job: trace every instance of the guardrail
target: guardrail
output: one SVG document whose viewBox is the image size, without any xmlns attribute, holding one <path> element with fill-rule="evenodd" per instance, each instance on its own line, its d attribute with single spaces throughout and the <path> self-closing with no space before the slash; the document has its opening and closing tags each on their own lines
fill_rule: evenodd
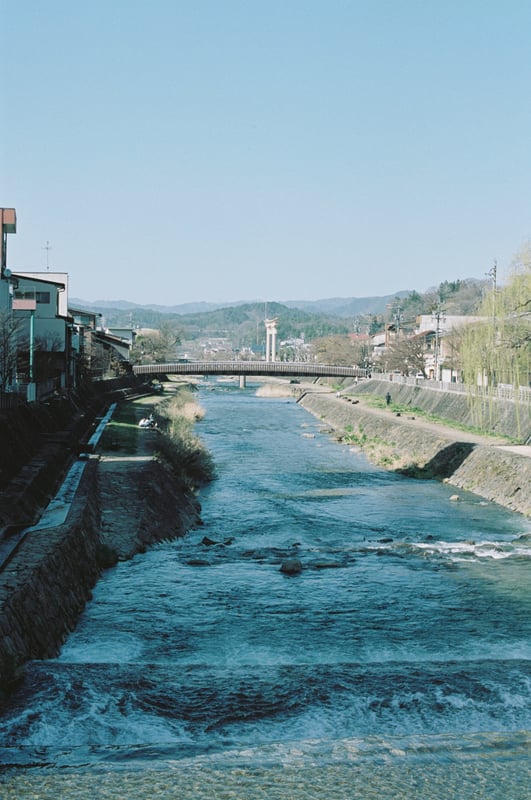
<svg viewBox="0 0 531 800">
<path fill-rule="evenodd" d="M 254 361 L 197 361 L 193 362 L 139 365 L 133 366 L 134 375 L 159 375 L 164 374 L 262 376 L 327 377 L 343 377 L 362 378 L 367 376 L 367 370 L 354 367 L 347 367 L 317 364 L 312 364 L 308 362 L 276 362 Z"/>
<path fill-rule="evenodd" d="M 462 383 L 441 381 L 398 375 L 394 373 L 372 373 L 373 379 L 383 380 L 396 384 L 418 386 L 428 390 L 459 393 L 469 395 L 471 390 Z M 515 387 L 503 384 L 492 387 L 483 387 L 479 386 L 475 388 L 476 395 L 480 396 L 513 402 L 526 403 L 531 403 L 531 387 Z"/>
</svg>

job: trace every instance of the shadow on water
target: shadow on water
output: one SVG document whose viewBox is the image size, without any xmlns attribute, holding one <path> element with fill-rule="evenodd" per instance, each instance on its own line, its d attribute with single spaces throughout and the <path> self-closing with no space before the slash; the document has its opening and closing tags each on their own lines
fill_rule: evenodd
<svg viewBox="0 0 531 800">
<path fill-rule="evenodd" d="M 476 446 L 474 443 L 464 442 L 455 442 L 441 450 L 422 467 L 414 466 L 398 469 L 397 473 L 410 477 L 422 479 L 440 479 L 449 478 L 461 465 L 465 461 Z"/>
</svg>

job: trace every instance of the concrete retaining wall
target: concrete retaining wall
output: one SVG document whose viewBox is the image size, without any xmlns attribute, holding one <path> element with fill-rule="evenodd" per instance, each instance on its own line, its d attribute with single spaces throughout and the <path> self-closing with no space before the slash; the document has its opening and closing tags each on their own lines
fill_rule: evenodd
<svg viewBox="0 0 531 800">
<path fill-rule="evenodd" d="M 456 392 L 448 392 L 373 378 L 367 381 L 362 381 L 352 390 L 352 394 L 365 394 L 383 397 L 390 392 L 393 402 L 421 409 L 442 419 L 456 421 L 466 426 L 485 430 L 503 436 L 509 436 L 521 442 L 527 441 L 531 435 L 531 403 L 515 403 L 501 400 L 471 399 L 468 395 Z"/>
<path fill-rule="evenodd" d="M 96 463 L 89 463 L 82 480 L 77 495 L 65 524 L 30 534 L 19 546 L 0 576 L 0 683 L 4 684 L 14 677 L 19 666 L 28 659 L 56 656 L 63 640 L 73 628 L 101 571 L 99 552 L 101 545 L 99 537 L 99 516 L 96 501 Z"/>
<path fill-rule="evenodd" d="M 443 426 L 435 433 L 419 426 L 402 424 L 390 414 L 388 418 L 357 405 L 338 401 L 333 395 L 309 392 L 300 399 L 301 405 L 336 431 L 339 436 L 344 436 L 362 449 L 373 463 L 416 477 L 435 478 L 475 493 L 519 513 L 531 516 L 531 459 L 499 447 L 475 445 L 467 441 L 460 441 L 458 431 L 454 433 Z"/>
<path fill-rule="evenodd" d="M 127 558 L 145 549 L 149 544 L 182 535 L 199 520 L 200 508 L 194 494 L 175 481 L 168 467 L 156 459 L 147 461 L 142 476 L 142 514 L 135 518 L 129 517 L 124 536 L 113 539 L 108 530 L 102 531 L 99 463 L 96 459 L 88 462 L 66 521 L 57 527 L 30 532 L 19 545 L 0 575 L 0 689 L 15 685 L 20 669 L 27 660 L 53 657 L 57 655 L 64 640 L 73 629 L 103 568 L 110 566 L 120 557 Z"/>
</svg>

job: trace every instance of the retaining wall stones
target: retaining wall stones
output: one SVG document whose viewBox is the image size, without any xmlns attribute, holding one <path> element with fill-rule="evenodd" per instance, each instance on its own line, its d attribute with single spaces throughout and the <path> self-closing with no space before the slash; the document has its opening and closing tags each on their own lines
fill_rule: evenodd
<svg viewBox="0 0 531 800">
<path fill-rule="evenodd" d="M 531 516 L 531 458 L 500 448 L 480 446 L 473 449 L 465 460 L 450 476 L 449 481 L 453 486 L 474 492 L 513 511 Z"/>
<path fill-rule="evenodd" d="M 387 417 L 358 405 L 337 400 L 333 395 L 307 392 L 300 400 L 301 405 L 336 431 L 338 435 L 359 446 L 373 463 L 413 476 L 444 480 L 519 513 L 531 516 L 531 459 L 500 447 L 477 445 L 442 425 L 436 432 L 412 424 L 405 424 L 391 415 Z"/>
<path fill-rule="evenodd" d="M 143 462 L 135 472 L 134 480 L 114 485 L 115 476 L 101 471 L 102 464 L 95 459 L 88 461 L 80 484 L 66 521 L 59 526 L 28 533 L 0 574 L 0 690 L 15 685 L 26 660 L 55 657 L 68 634 L 73 630 L 102 569 L 144 550 L 152 543 L 182 535 L 199 521 L 200 507 L 193 492 L 175 480 L 170 467 L 162 461 L 153 459 Z M 118 527 L 102 524 L 102 509 L 109 508 L 110 501 Z M 116 503 L 121 491 L 122 506 Z M 109 494 L 110 486 L 118 493 Z"/>
<path fill-rule="evenodd" d="M 394 381 L 380 380 L 373 378 L 367 381 L 361 381 L 351 390 L 353 394 L 365 394 L 383 397 L 390 392 L 393 402 L 421 409 L 440 418 L 455 421 L 469 427 L 483 428 L 495 434 L 512 437 L 518 441 L 525 442 L 531 437 L 531 403 L 515 403 L 510 401 L 477 398 L 473 400 L 466 394 L 457 392 L 446 392 L 419 386 L 414 386 Z"/>
<path fill-rule="evenodd" d="M 87 466 L 66 522 L 62 525 L 29 534 L 21 543 L 0 575 L 0 684 L 4 685 L 16 676 L 18 667 L 28 659 L 52 657 L 58 654 L 59 648 L 65 637 L 73 628 L 101 571 L 100 555 L 99 516 L 96 499 L 97 464 L 88 462 Z"/>
</svg>

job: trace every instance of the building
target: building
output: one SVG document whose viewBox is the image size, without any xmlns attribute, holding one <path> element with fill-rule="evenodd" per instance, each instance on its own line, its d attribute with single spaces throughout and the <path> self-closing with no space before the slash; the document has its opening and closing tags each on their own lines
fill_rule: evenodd
<svg viewBox="0 0 531 800">
<path fill-rule="evenodd" d="M 408 333 L 403 329 L 398 331 L 393 324 L 386 325 L 385 330 L 373 336 L 371 340 L 372 350 L 372 359 L 375 369 L 384 372 L 393 372 L 447 382 L 461 382 L 460 359 L 460 342 L 457 333 L 466 326 L 485 321 L 485 317 L 468 315 L 447 315 L 436 313 L 417 317 L 415 331 Z"/>
<path fill-rule="evenodd" d="M 60 272 L 13 271 L 7 267 L 7 235 L 16 232 L 16 214 L 14 209 L 0 209 L 0 394 L 16 395 L 28 402 L 42 400 L 54 393 L 77 389 L 84 377 L 99 378 L 119 374 L 124 363 L 128 361 L 135 334 L 130 330 L 111 332 L 102 329 L 100 314 L 68 307 L 68 273 Z"/>
<path fill-rule="evenodd" d="M 426 343 L 425 348 L 425 373 L 431 379 L 441 380 L 445 382 L 459 382 L 461 378 L 459 364 L 459 359 L 456 355 L 454 334 L 464 327 L 480 322 L 484 322 L 486 318 L 482 316 L 466 315 L 448 315 L 439 313 L 430 315 L 422 315 L 417 318 L 417 324 L 415 335 L 424 337 Z"/>
<path fill-rule="evenodd" d="M 56 391 L 72 388 L 73 382 L 71 347 L 68 325 L 67 295 L 68 277 L 66 273 L 24 273 L 11 273 L 9 280 L 12 290 L 12 311 L 13 321 L 16 326 L 16 370 L 13 388 L 20 393 L 25 390 L 28 401 L 39 399 Z"/>
</svg>

